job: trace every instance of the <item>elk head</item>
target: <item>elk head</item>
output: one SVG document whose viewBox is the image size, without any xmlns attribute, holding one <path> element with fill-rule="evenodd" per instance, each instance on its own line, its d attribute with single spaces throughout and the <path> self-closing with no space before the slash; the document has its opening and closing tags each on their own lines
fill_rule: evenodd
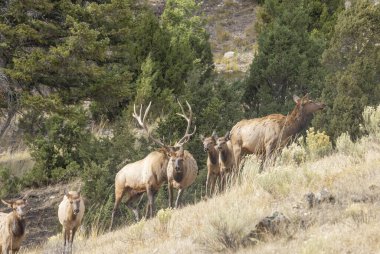
<svg viewBox="0 0 380 254">
<path fill-rule="evenodd" d="M 219 151 L 224 150 L 227 145 L 227 143 L 230 139 L 230 133 L 228 130 L 224 137 L 217 137 L 216 142 L 217 148 Z"/>
<path fill-rule="evenodd" d="M 214 131 L 210 137 L 204 137 L 202 134 L 200 137 L 203 144 L 204 151 L 207 152 L 211 150 L 211 149 L 215 147 L 216 143 L 217 135 L 215 131 Z"/>
<path fill-rule="evenodd" d="M 75 215 L 79 214 L 80 210 L 81 196 L 80 191 L 76 192 L 77 191 L 70 191 L 68 194 L 65 189 L 65 195 L 69 201 L 69 205 L 74 215 Z"/>
<path fill-rule="evenodd" d="M 27 200 L 25 199 L 21 199 L 17 200 L 9 201 L 1 200 L 3 204 L 7 205 L 10 209 L 11 207 L 13 211 L 16 215 L 18 217 L 16 218 L 23 219 L 24 215 L 25 215 L 25 211 L 23 210 L 27 204 Z"/>
<path fill-rule="evenodd" d="M 296 95 L 293 95 L 293 99 L 297 106 L 301 111 L 303 114 L 308 115 L 312 114 L 317 111 L 324 109 L 326 106 L 324 103 L 312 101 L 309 97 L 307 93 L 304 97 L 300 98 Z"/>
</svg>

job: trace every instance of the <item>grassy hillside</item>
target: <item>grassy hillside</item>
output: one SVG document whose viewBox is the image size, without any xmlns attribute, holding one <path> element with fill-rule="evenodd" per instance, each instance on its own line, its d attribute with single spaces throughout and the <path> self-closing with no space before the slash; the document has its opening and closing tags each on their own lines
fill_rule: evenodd
<svg viewBox="0 0 380 254">
<path fill-rule="evenodd" d="M 344 134 L 337 143 L 337 149 L 327 156 L 317 159 L 309 159 L 298 164 L 292 159 L 283 160 L 259 175 L 258 165 L 253 156 L 247 159 L 238 181 L 230 185 L 226 192 L 215 197 L 178 210 L 160 210 L 154 219 L 140 222 L 104 235 L 79 236 L 74 244 L 74 253 L 211 253 L 215 252 L 258 253 L 376 253 L 380 248 L 380 224 L 378 217 L 380 210 L 380 141 L 378 136 L 365 137 L 353 144 Z M 272 216 L 276 212 L 281 213 L 287 218 L 278 224 L 278 230 L 259 231 L 258 223 L 267 216 Z M 50 239 L 46 244 L 35 249 L 24 250 L 24 253 L 59 253 L 61 249 L 61 235 Z M 314 200 L 307 199 L 312 191 L 316 195 Z M 284 153 L 293 152 L 287 149 Z"/>
</svg>

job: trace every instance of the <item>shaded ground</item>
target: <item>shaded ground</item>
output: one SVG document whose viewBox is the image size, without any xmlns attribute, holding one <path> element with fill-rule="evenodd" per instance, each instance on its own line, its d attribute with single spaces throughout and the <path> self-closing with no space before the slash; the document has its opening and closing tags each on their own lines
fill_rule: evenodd
<svg viewBox="0 0 380 254">
<path fill-rule="evenodd" d="M 7 197 L 8 199 L 19 198 L 22 196 L 27 195 L 28 205 L 26 219 L 26 237 L 22 246 L 26 248 L 37 245 L 45 241 L 50 237 L 60 232 L 61 228 L 57 216 L 58 206 L 62 199 L 65 188 L 70 189 L 77 189 L 79 185 L 77 182 L 67 184 L 59 184 L 42 188 L 24 191 L 19 195 Z M 10 210 L 3 205 L 0 205 L 0 212 L 10 212 Z"/>
</svg>

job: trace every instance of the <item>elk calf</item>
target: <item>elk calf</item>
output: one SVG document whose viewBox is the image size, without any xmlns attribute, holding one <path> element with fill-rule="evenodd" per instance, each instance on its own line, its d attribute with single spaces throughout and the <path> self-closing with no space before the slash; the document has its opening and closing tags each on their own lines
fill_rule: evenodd
<svg viewBox="0 0 380 254">
<path fill-rule="evenodd" d="M 128 196 L 126 203 L 128 207 L 133 210 L 136 220 L 139 220 L 138 210 L 132 206 L 134 202 L 146 192 L 148 197 L 148 202 L 145 217 L 148 218 L 148 216 L 153 217 L 154 209 L 154 203 L 155 195 L 161 186 L 167 179 L 166 169 L 168 162 L 169 147 L 168 147 L 158 139 L 154 138 L 148 128 L 145 121 L 146 117 L 148 114 L 151 104 L 151 102 L 146 109 L 144 115 L 142 115 L 142 107 L 141 105 L 139 115 L 136 111 L 136 107 L 134 105 L 134 111 L 132 115 L 143 129 L 151 140 L 160 146 L 160 150 L 151 152 L 144 158 L 138 161 L 125 165 L 117 174 L 115 178 L 115 203 L 113 208 L 109 230 L 112 231 L 114 217 L 117 209 L 124 195 L 127 194 Z"/>
<path fill-rule="evenodd" d="M 27 203 L 26 199 L 22 199 L 13 201 L 8 201 L 0 200 L 11 209 L 12 207 L 12 212 L 8 213 L 0 213 L 0 254 L 15 253 L 19 251 L 22 241 L 25 235 L 25 223 L 24 216 L 25 212 L 23 210 Z"/>
<path fill-rule="evenodd" d="M 201 135 L 201 139 L 203 144 L 204 150 L 208 154 L 207 161 L 207 170 L 208 168 L 206 183 L 206 195 L 210 197 L 210 196 L 214 194 L 216 182 L 220 177 L 219 152 L 218 154 L 218 152 L 216 144 L 216 137 L 217 137 L 215 132 L 213 132 L 212 136 L 208 137 L 203 137 L 205 136 Z"/>
<path fill-rule="evenodd" d="M 221 185 L 222 189 L 225 188 L 226 182 L 228 177 L 231 176 L 234 171 L 235 167 L 235 163 L 232 145 L 229 137 L 230 133 L 228 132 L 227 132 L 224 137 L 217 137 L 216 135 L 216 140 L 217 148 L 219 152 L 219 160 L 220 170 L 222 177 Z"/>
<path fill-rule="evenodd" d="M 69 191 L 67 194 L 65 190 L 65 194 L 62 201 L 59 205 L 58 212 L 58 217 L 60 222 L 63 227 L 64 245 L 64 253 L 66 250 L 68 244 L 69 246 L 69 252 L 72 253 L 72 246 L 75 234 L 77 230 L 80 226 L 84 215 L 85 210 L 85 206 L 82 198 L 79 192 L 73 191 Z"/>
</svg>

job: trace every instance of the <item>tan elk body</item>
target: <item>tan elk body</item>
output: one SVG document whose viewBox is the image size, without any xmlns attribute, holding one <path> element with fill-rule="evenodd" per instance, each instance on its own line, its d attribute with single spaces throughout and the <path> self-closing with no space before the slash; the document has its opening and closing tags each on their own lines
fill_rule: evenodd
<svg viewBox="0 0 380 254">
<path fill-rule="evenodd" d="M 2 200 L 2 202 L 10 208 L 12 208 L 12 212 L 8 213 L 0 213 L 0 254 L 15 253 L 19 251 L 22 242 L 25 236 L 25 225 L 24 214 L 25 214 L 23 210 L 26 205 L 26 200 L 22 199 L 14 201 L 6 201 Z"/>
<path fill-rule="evenodd" d="M 307 95 L 302 98 L 297 96 L 293 96 L 296 105 L 291 114 L 286 116 L 281 114 L 272 114 L 264 117 L 240 121 L 232 128 L 230 136 L 234 154 L 236 167 L 239 167 L 242 155 L 247 154 L 255 154 L 262 157 L 262 161 L 260 169 L 262 170 L 265 161 L 270 161 L 271 158 L 276 149 L 281 149 L 297 134 L 303 129 L 305 128 L 312 118 L 313 113 L 326 107 L 323 103 L 315 102 L 309 99 Z"/>
<path fill-rule="evenodd" d="M 79 192 L 75 191 L 70 191 L 67 193 L 65 192 L 63 199 L 59 205 L 58 210 L 58 215 L 59 221 L 63 228 L 64 246 L 64 252 L 66 249 L 66 247 L 68 244 L 71 251 L 75 234 L 80 226 L 84 216 L 85 208 L 84 202 L 82 197 Z"/>
<path fill-rule="evenodd" d="M 167 171 L 168 182 L 169 200 L 169 207 L 173 207 L 173 188 L 178 189 L 178 192 L 175 204 L 175 207 L 178 208 L 180 204 L 180 200 L 183 194 L 184 190 L 190 186 L 195 180 L 197 176 L 198 172 L 198 167 L 196 161 L 193 157 L 191 153 L 186 150 L 184 150 L 181 148 L 177 151 L 172 153 L 172 155 L 168 164 Z"/>
<path fill-rule="evenodd" d="M 154 209 L 154 197 L 157 192 L 163 183 L 167 181 L 167 170 L 170 153 L 173 151 L 173 147 L 168 146 L 152 136 L 145 122 L 146 117 L 149 111 L 151 104 L 151 102 L 146 109 L 143 118 L 142 115 L 142 105 L 140 108 L 140 113 L 137 114 L 135 106 L 133 116 L 148 135 L 149 138 L 161 147 L 160 150 L 151 152 L 143 159 L 126 165 L 118 172 L 115 178 L 115 202 L 111 218 L 110 230 L 112 229 L 115 213 L 124 195 L 128 193 L 128 197 L 126 203 L 129 208 L 131 208 L 134 213 L 137 221 L 139 219 L 138 210 L 132 206 L 133 202 L 137 200 L 142 194 L 146 192 L 148 197 L 148 202 L 145 217 L 153 217 Z M 179 142 L 186 142 L 192 134 L 188 134 L 188 128 L 185 135 Z"/>
<path fill-rule="evenodd" d="M 126 206 L 133 210 L 137 221 L 139 218 L 138 212 L 137 208 L 133 207 L 133 202 L 140 198 L 142 194 L 146 192 L 148 197 L 148 201 L 146 213 L 146 217 L 153 217 L 154 205 L 154 195 L 159 189 L 163 183 L 167 181 L 166 170 L 168 162 L 168 157 L 163 149 L 158 151 L 154 151 L 150 153 L 144 158 L 138 161 L 126 165 L 118 172 L 115 178 L 115 203 L 112 215 L 111 227 L 112 229 L 113 220 L 115 212 L 119 205 L 124 195 L 127 194 Z"/>
<path fill-rule="evenodd" d="M 216 133 L 213 133 L 212 136 L 208 137 L 201 136 L 202 144 L 203 142 L 204 151 L 207 152 L 208 157 L 207 158 L 207 169 L 206 190 L 206 194 L 209 196 L 213 195 L 215 191 L 215 188 L 217 180 L 220 179 L 221 171 L 220 173 L 219 154 L 216 144 Z"/>
</svg>

